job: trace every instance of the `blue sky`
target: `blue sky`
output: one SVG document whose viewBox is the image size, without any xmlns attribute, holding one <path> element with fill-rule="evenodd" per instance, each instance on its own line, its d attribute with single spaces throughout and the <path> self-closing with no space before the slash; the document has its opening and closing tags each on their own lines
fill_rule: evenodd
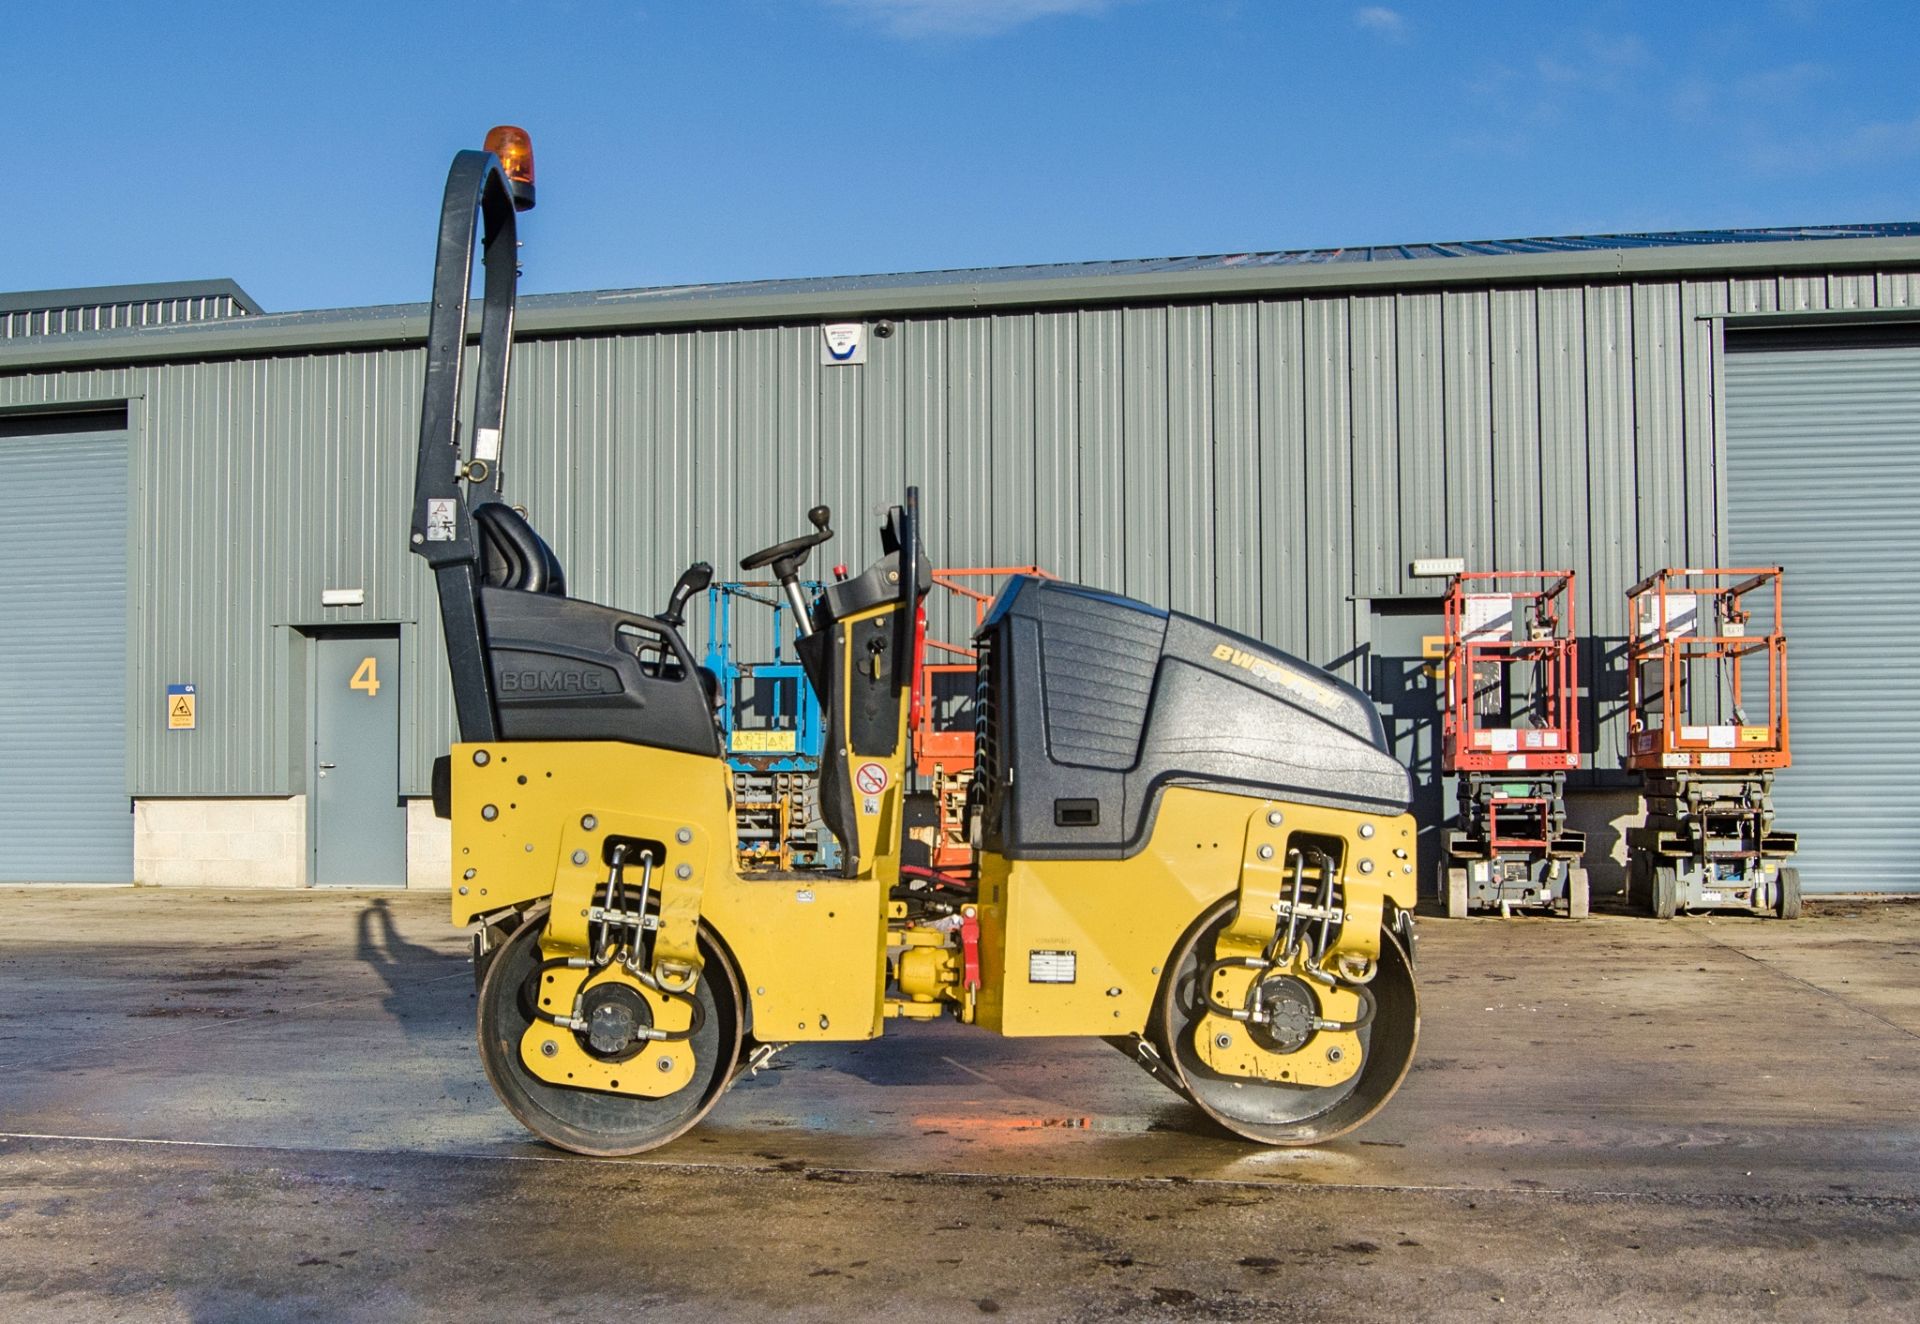
<svg viewBox="0 0 1920 1324">
<path fill-rule="evenodd" d="M 6 28 L 7 262 L 0 288 L 12 290 L 232 276 L 271 311 L 419 300 L 427 293 L 434 218 L 447 160 L 498 121 L 525 124 L 536 142 L 541 206 L 523 224 L 528 291 L 1542 234 L 1920 219 L 1920 6 L 1900 0 L 1669 0 L 1665 3 L 1310 3 L 1300 0 L 549 0 L 103 3 L 15 0 Z"/>
</svg>

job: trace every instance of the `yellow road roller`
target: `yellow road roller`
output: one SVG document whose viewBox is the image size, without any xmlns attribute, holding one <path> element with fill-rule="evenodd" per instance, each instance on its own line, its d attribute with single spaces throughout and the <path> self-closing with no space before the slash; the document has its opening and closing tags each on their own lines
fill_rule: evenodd
<svg viewBox="0 0 1920 1324">
<path fill-rule="evenodd" d="M 479 1047 L 488 1079 L 513 1115 L 545 1142 L 587 1155 L 629 1155 L 663 1145 L 699 1123 L 732 1084 L 786 1045 L 877 1039 L 891 1023 L 949 1018 L 1003 1036 L 1096 1036 L 1113 1044 L 1226 1130 L 1265 1145 L 1315 1144 L 1353 1129 L 1384 1106 L 1408 1071 L 1419 1031 L 1413 968 L 1414 843 L 1409 776 L 1390 754 L 1377 711 L 1353 686 L 1258 641 L 1096 588 L 1024 575 L 1009 581 L 978 629 L 973 871 L 960 875 L 902 863 L 916 613 L 931 580 L 913 488 L 881 524 L 874 560 L 809 595 L 800 570 L 833 532 L 829 509 L 811 509 L 806 530 L 739 561 L 777 579 L 828 728 L 817 803 L 841 850 L 833 869 L 741 872 L 713 684 L 682 641 L 683 610 L 713 572 L 691 566 L 655 615 L 571 598 L 556 554 L 501 491 L 516 276 L 516 212 L 533 204 L 532 153 L 523 133 L 504 127 L 453 160 L 441 213 L 410 542 L 435 575 L 460 738 L 434 772 L 435 810 L 452 821 L 452 921 L 475 929 Z M 483 263 L 470 417 L 461 419 L 476 249 Z"/>
</svg>

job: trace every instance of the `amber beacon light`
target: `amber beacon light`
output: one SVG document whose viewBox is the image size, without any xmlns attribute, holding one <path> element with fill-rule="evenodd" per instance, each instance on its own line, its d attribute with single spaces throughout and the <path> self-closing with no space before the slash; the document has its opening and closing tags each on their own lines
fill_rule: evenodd
<svg viewBox="0 0 1920 1324">
<path fill-rule="evenodd" d="M 530 137 L 524 129 L 511 125 L 500 125 L 491 129 L 485 138 L 484 148 L 498 158 L 511 185 L 516 210 L 531 210 L 535 204 L 534 161 Z"/>
</svg>

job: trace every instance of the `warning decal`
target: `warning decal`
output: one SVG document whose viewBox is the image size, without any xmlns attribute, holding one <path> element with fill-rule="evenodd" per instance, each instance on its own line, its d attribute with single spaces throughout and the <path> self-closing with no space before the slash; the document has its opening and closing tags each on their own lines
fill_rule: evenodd
<svg viewBox="0 0 1920 1324">
<path fill-rule="evenodd" d="M 196 687 L 191 684 L 172 684 L 167 686 L 166 701 L 167 729 L 171 731 L 195 729 L 197 717 L 197 698 Z"/>
<path fill-rule="evenodd" d="M 861 794 L 870 796 L 876 795 L 885 790 L 891 778 L 885 765 L 870 761 L 860 764 L 857 768 L 854 775 L 855 786 Z"/>
</svg>

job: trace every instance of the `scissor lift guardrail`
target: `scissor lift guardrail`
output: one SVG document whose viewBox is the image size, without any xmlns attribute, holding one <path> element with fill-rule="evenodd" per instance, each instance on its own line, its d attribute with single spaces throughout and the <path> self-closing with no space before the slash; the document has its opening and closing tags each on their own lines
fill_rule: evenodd
<svg viewBox="0 0 1920 1324">
<path fill-rule="evenodd" d="M 1627 832 L 1629 899 L 1659 918 L 1681 911 L 1735 909 L 1793 919 L 1801 911 L 1798 869 L 1785 863 L 1797 850 L 1797 836 L 1774 827 L 1772 777 L 1791 764 L 1783 570 L 1775 567 L 1662 568 L 1629 590 L 1628 768 L 1642 774 L 1645 821 Z"/>
<path fill-rule="evenodd" d="M 1444 600 L 1442 770 L 1457 777 L 1457 826 L 1445 833 L 1440 892 L 1449 916 L 1460 918 L 1473 911 L 1558 910 L 1576 918 L 1587 914 L 1589 894 L 1582 833 L 1566 827 L 1565 779 L 1579 762 L 1578 665 L 1575 619 L 1575 577 L 1572 571 L 1487 571 L 1455 575 Z"/>
</svg>

